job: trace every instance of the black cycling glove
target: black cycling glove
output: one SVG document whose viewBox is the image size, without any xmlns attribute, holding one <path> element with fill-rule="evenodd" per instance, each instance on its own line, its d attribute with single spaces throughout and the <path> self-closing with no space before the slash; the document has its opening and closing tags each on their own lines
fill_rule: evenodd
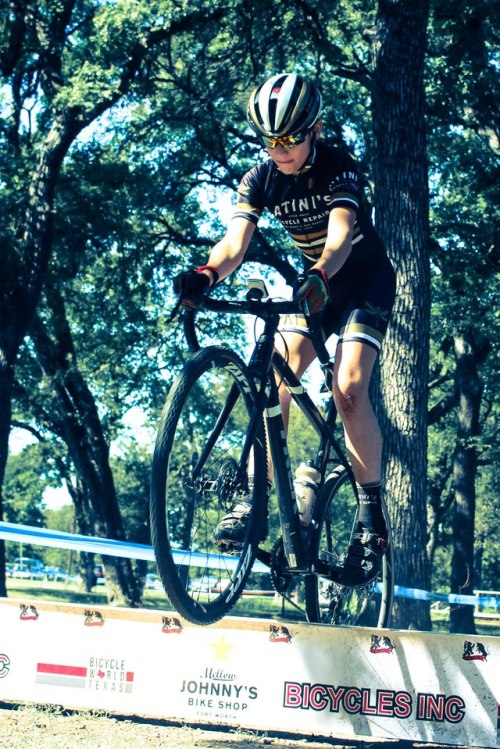
<svg viewBox="0 0 500 749">
<path fill-rule="evenodd" d="M 195 308 L 200 298 L 208 288 L 217 282 L 218 275 L 215 269 L 209 268 L 214 278 L 214 283 L 212 285 L 209 277 L 201 271 L 207 266 L 202 266 L 195 270 L 184 271 L 174 278 L 173 285 L 175 293 L 182 299 L 181 306 L 189 308 Z"/>
<path fill-rule="evenodd" d="M 293 302 L 307 302 L 311 316 L 317 313 L 323 309 L 329 297 L 329 287 L 328 278 L 324 270 L 320 269 L 312 269 L 307 272 L 298 276 L 293 285 Z"/>
</svg>

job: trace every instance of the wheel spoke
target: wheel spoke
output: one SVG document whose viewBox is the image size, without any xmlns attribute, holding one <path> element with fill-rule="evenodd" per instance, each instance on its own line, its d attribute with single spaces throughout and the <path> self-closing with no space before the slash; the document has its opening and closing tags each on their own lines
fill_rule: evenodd
<svg viewBox="0 0 500 749">
<path fill-rule="evenodd" d="M 356 587 L 342 586 L 325 578 L 313 577 L 306 579 L 306 602 L 309 619 L 327 624 L 350 626 L 389 626 L 392 597 L 392 547 L 390 543 L 378 578 L 369 584 Z M 320 504 L 321 515 L 318 519 L 318 528 L 312 540 L 312 550 L 316 558 L 327 567 L 342 564 L 347 552 L 357 512 L 357 501 L 354 489 L 345 470 L 340 467 L 331 474 L 325 485 Z"/>
<path fill-rule="evenodd" d="M 204 624 L 221 618 L 235 603 L 251 568 L 254 553 L 253 524 L 249 524 L 249 534 L 239 554 L 229 556 L 220 549 L 214 538 L 214 531 L 231 506 L 251 493 L 248 477 L 251 470 L 255 475 L 253 482 L 255 496 L 265 495 L 265 442 L 261 433 L 252 449 L 252 466 L 243 452 L 253 403 L 249 395 L 252 391 L 244 364 L 232 353 L 215 347 L 203 351 L 191 360 L 169 394 L 158 436 L 153 466 L 151 502 L 152 537 L 160 575 L 167 593 L 178 612 L 194 622 Z"/>
</svg>

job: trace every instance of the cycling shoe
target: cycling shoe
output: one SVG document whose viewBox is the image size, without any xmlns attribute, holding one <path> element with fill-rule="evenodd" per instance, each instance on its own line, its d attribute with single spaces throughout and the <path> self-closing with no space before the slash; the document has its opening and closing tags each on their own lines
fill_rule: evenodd
<svg viewBox="0 0 500 749">
<path fill-rule="evenodd" d="M 331 569 L 329 577 L 338 584 L 349 587 L 356 587 L 368 584 L 375 580 L 380 571 L 383 556 L 387 547 L 387 537 L 372 532 L 361 526 L 353 535 L 345 558 L 342 564 Z"/>
</svg>

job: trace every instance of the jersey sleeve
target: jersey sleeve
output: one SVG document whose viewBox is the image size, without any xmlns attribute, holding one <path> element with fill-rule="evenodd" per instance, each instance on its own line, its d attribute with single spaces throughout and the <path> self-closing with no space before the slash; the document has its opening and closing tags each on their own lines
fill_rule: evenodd
<svg viewBox="0 0 500 749">
<path fill-rule="evenodd" d="M 358 172 L 355 161 L 345 154 L 340 159 L 336 160 L 329 186 L 330 194 L 330 208 L 343 207 L 350 208 L 358 212 L 361 199 L 361 190 Z"/>
<path fill-rule="evenodd" d="M 243 217 L 256 225 L 264 209 L 263 190 L 261 186 L 260 171 L 257 166 L 244 175 L 238 188 L 236 206 L 232 218 Z"/>
</svg>

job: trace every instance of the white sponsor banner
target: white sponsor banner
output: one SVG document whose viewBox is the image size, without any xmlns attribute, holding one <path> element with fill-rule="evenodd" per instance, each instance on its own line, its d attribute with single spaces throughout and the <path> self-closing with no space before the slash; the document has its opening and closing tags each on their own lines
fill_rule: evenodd
<svg viewBox="0 0 500 749">
<path fill-rule="evenodd" d="M 102 608 L 98 610 L 58 604 L 0 599 L 0 700 L 41 703 L 108 710 L 122 713 L 320 736 L 372 736 L 500 748 L 499 720 L 500 690 L 500 638 L 435 634 L 418 632 L 318 626 L 275 621 L 228 618 L 210 627 L 198 627 L 185 623 L 176 613 Z"/>
</svg>

